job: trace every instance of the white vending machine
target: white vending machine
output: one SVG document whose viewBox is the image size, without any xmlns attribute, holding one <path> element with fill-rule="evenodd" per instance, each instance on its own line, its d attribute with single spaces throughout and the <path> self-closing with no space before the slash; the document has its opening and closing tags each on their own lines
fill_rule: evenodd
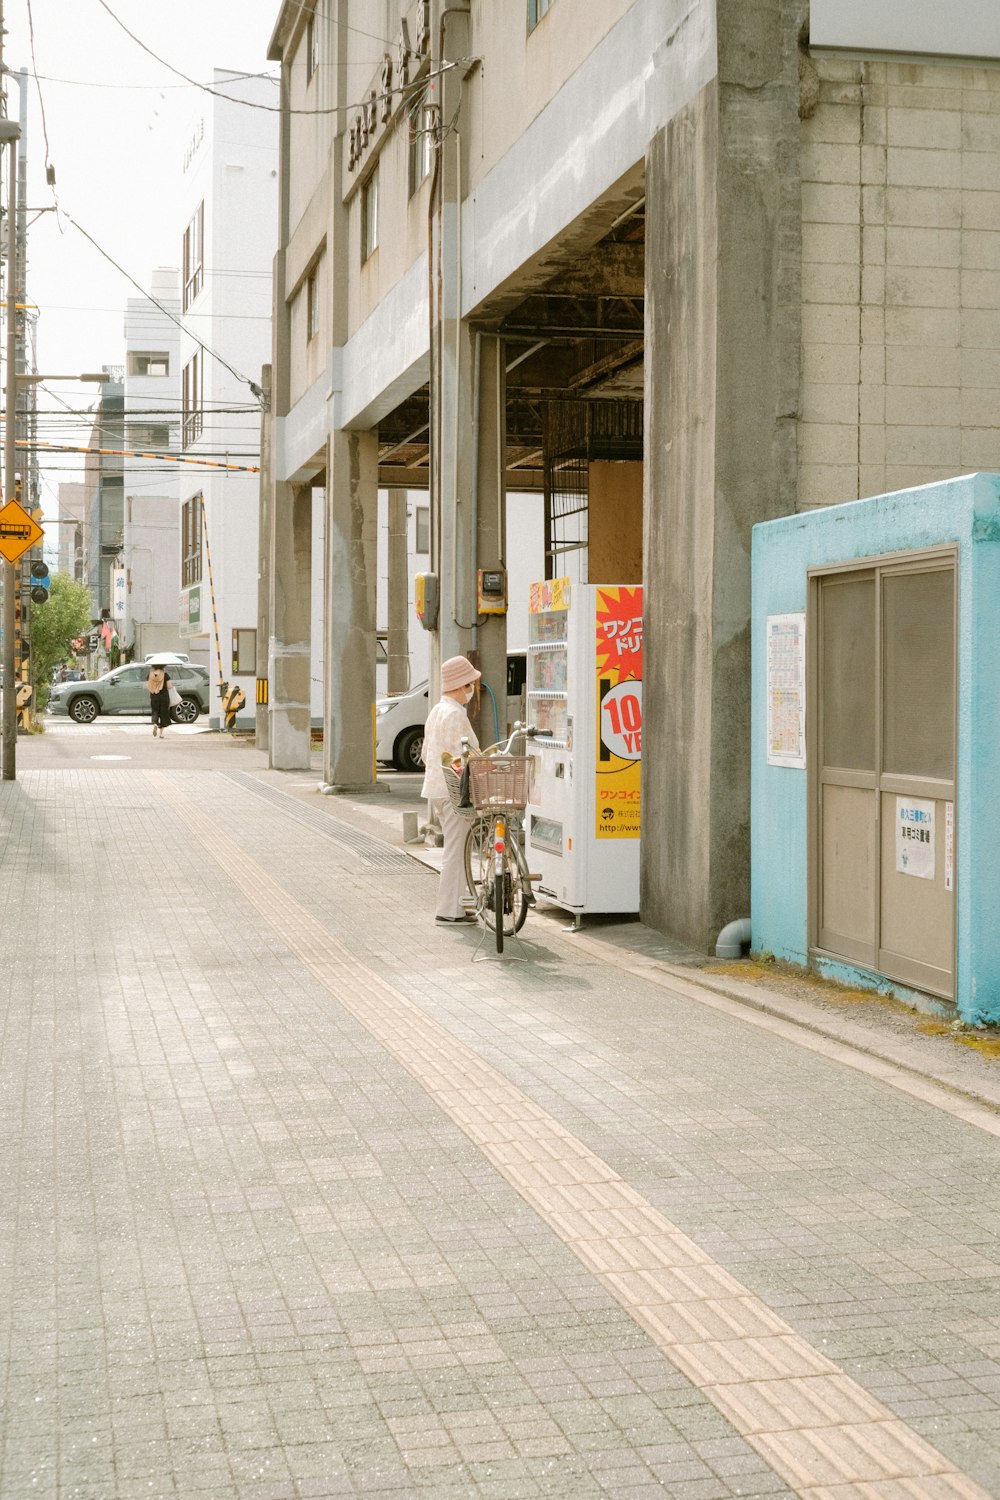
<svg viewBox="0 0 1000 1500">
<path fill-rule="evenodd" d="M 545 736 L 528 745 L 535 762 L 534 777 L 525 819 L 527 857 L 540 895 L 580 917 L 584 912 L 637 912 L 639 908 L 640 790 L 642 711 L 642 586 L 572 585 L 568 578 L 534 583 L 530 588 L 526 686 L 527 720 Z"/>
</svg>

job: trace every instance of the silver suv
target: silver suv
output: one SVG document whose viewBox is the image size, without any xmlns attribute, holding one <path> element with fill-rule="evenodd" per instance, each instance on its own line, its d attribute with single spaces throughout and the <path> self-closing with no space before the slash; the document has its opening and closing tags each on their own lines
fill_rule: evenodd
<svg viewBox="0 0 1000 1500">
<path fill-rule="evenodd" d="M 151 708 L 146 683 L 150 665 L 144 663 L 122 666 L 92 681 L 60 683 L 51 689 L 47 712 L 57 715 L 68 714 L 77 724 L 90 724 L 101 714 L 148 714 Z M 209 677 L 206 669 L 188 664 L 168 663 L 165 670 L 182 697 L 182 705 L 171 710 L 171 717 L 175 723 L 190 723 L 209 708 Z"/>
</svg>

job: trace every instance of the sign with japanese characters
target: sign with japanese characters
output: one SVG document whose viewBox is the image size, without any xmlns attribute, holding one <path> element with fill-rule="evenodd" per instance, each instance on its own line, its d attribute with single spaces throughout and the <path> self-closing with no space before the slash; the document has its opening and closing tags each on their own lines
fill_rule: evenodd
<svg viewBox="0 0 1000 1500">
<path fill-rule="evenodd" d="M 595 834 L 598 839 L 637 839 L 640 833 L 642 718 L 642 681 L 643 603 L 641 586 L 599 589 L 597 593 L 595 659 L 596 678 L 597 752 L 595 767 Z"/>
<path fill-rule="evenodd" d="M 896 796 L 895 854 L 897 872 L 919 878 L 933 880 L 935 876 L 935 803 L 931 800 Z"/>
<path fill-rule="evenodd" d="M 567 610 L 570 604 L 571 590 L 571 582 L 568 576 L 531 583 L 529 587 L 529 613 L 533 615 L 558 610 Z"/>
<path fill-rule="evenodd" d="M 805 614 L 795 613 L 768 617 L 766 634 L 767 740 L 767 761 L 769 765 L 804 768 L 806 763 L 805 746 Z"/>
</svg>

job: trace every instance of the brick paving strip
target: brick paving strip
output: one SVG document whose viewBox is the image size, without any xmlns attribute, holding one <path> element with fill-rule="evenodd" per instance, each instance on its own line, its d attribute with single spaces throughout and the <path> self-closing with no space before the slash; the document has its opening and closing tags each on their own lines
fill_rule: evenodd
<svg viewBox="0 0 1000 1500">
<path fill-rule="evenodd" d="M 793 1490 L 810 1500 L 987 1500 L 987 1493 L 954 1467 L 942 1454 L 815 1349 L 526 1094 L 354 956 L 296 901 L 223 829 L 191 804 L 168 776 L 153 771 L 149 777 L 217 863 L 320 984 L 406 1069 L 687 1378 L 722 1414 Z"/>
</svg>

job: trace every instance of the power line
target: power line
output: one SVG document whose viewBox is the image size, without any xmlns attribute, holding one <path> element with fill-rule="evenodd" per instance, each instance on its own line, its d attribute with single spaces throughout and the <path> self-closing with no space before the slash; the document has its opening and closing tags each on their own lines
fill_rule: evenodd
<svg viewBox="0 0 1000 1500">
<path fill-rule="evenodd" d="M 228 102 L 281 115 L 324 116 L 362 108 L 360 103 L 346 103 L 318 109 L 298 109 L 236 98 L 190 77 L 167 61 L 132 32 L 110 7 L 106 0 L 96 1 L 135 44 L 169 71 L 191 86 Z M 376 96 L 377 100 L 391 98 L 393 93 L 398 93 L 402 96 L 422 89 L 430 79 L 437 78 L 457 67 L 468 63 L 468 58 L 446 62 L 437 70 L 424 75 L 418 82 L 406 89 L 389 90 L 384 94 Z M 387 46 L 391 45 L 388 41 L 373 34 L 361 32 Z"/>
<path fill-rule="evenodd" d="M 206 344 L 175 315 L 149 292 L 127 271 L 65 210 L 59 211 L 75 229 L 121 274 L 150 302 L 192 339 L 197 345 L 220 364 L 239 381 L 247 386 L 260 401 L 263 392 L 258 384 L 235 369 L 223 356 Z M 98 0 L 103 4 L 105 0 Z"/>
</svg>

